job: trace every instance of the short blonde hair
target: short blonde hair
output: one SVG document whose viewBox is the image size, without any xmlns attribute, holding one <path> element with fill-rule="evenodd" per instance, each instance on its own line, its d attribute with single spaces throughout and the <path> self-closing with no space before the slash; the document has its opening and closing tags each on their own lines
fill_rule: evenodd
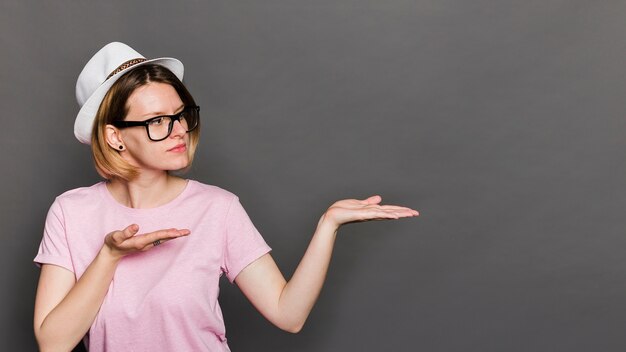
<svg viewBox="0 0 626 352">
<path fill-rule="evenodd" d="M 173 73 L 163 66 L 151 64 L 147 64 L 134 68 L 119 79 L 109 90 L 103 100 L 96 114 L 93 127 L 91 141 L 91 150 L 97 172 L 104 178 L 108 180 L 117 178 L 129 181 L 138 176 L 139 170 L 122 158 L 119 151 L 113 148 L 107 143 L 106 134 L 106 126 L 118 120 L 124 120 L 129 110 L 127 102 L 132 93 L 138 88 L 152 82 L 169 84 L 175 89 L 185 106 L 196 106 L 195 101 L 184 85 Z M 191 166 L 197 145 L 199 141 L 200 125 L 200 120 L 197 128 L 190 132 L 189 144 L 187 150 L 189 158 L 189 164 L 183 171 L 188 170 Z"/>
</svg>

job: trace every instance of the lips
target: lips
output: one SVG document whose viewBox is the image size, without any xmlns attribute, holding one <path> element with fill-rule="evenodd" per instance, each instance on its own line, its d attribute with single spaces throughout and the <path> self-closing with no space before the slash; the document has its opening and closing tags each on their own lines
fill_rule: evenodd
<svg viewBox="0 0 626 352">
<path fill-rule="evenodd" d="M 167 150 L 169 152 L 178 152 L 176 153 L 185 152 L 186 150 L 186 144 L 182 143 L 181 143 L 172 148 Z"/>
</svg>

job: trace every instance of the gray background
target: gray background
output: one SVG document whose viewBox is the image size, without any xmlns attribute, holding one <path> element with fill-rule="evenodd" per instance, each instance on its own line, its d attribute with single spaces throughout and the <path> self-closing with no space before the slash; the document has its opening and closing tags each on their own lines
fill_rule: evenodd
<svg viewBox="0 0 626 352">
<path fill-rule="evenodd" d="M 98 182 L 87 147 L 74 140 L 71 127 L 78 108 L 74 98 L 75 79 L 86 61 L 103 45 L 114 40 L 126 42 L 148 57 L 175 56 L 186 64 L 186 83 L 202 108 L 203 135 L 191 177 L 238 193 L 250 216 L 274 250 L 273 254 L 286 276 L 291 275 L 306 246 L 321 213 L 336 199 L 381 194 L 386 202 L 409 205 L 421 211 L 420 219 L 347 225 L 340 232 L 326 286 L 303 331 L 298 335 L 285 334 L 264 321 L 235 287 L 223 281 L 221 299 L 232 351 L 621 351 L 626 350 L 626 230 L 624 181 L 626 176 L 625 64 L 626 1 L 489 0 L 373 1 L 272 1 L 104 2 L 3 0 L 0 6 L 1 201 L 0 205 L 1 243 L 0 339 L 5 351 L 35 350 L 31 324 L 38 269 L 31 263 L 40 242 L 45 215 L 55 196 L 69 189 Z"/>
</svg>

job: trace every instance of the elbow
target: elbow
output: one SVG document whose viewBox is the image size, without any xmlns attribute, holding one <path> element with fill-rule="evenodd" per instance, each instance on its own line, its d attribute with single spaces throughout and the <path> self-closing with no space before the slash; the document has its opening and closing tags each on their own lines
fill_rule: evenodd
<svg viewBox="0 0 626 352">
<path fill-rule="evenodd" d="M 38 347 L 38 350 L 41 352 L 45 352 L 49 351 L 49 350 L 43 340 L 41 335 L 40 328 L 39 326 L 35 325 L 34 330 L 35 339 Z"/>
<path fill-rule="evenodd" d="M 279 326 L 280 329 L 284 331 L 288 332 L 292 334 L 296 334 L 300 332 L 303 328 L 304 324 L 304 322 L 300 323 L 295 323 L 287 325 Z"/>
<path fill-rule="evenodd" d="M 38 350 L 41 352 L 46 352 L 53 351 L 54 349 L 45 337 L 45 335 L 42 330 L 42 326 L 35 325 L 34 330 L 35 339 L 38 346 Z"/>
<path fill-rule="evenodd" d="M 286 331 L 293 334 L 297 334 L 302 330 L 303 326 L 298 326 L 287 330 L 284 331 Z"/>
<path fill-rule="evenodd" d="M 53 344 L 47 342 L 39 336 L 36 334 L 35 336 L 38 347 L 39 352 L 50 352 L 60 350 L 56 348 L 52 345 Z"/>
<path fill-rule="evenodd" d="M 38 350 L 41 352 L 47 352 L 54 351 L 54 348 L 50 346 L 51 345 L 47 343 L 41 339 L 41 337 L 36 334 L 35 337 L 36 337 L 36 341 L 38 346 Z"/>
<path fill-rule="evenodd" d="M 307 319 L 303 320 L 283 317 L 282 319 L 268 319 L 272 324 L 283 331 L 294 334 L 298 333 L 302 330 L 306 320 Z"/>
<path fill-rule="evenodd" d="M 294 334 L 301 332 L 307 320 L 308 316 L 308 312 L 305 314 L 295 314 L 291 312 L 282 312 L 282 314 L 278 314 L 266 317 L 273 325 L 282 330 L 289 333 Z"/>
<path fill-rule="evenodd" d="M 43 336 L 40 331 L 36 330 L 35 333 L 35 338 L 40 352 L 47 352 L 68 351 L 73 349 L 72 345 L 62 342 L 56 341 L 56 339 Z M 74 346 L 78 344 L 74 344 Z"/>
<path fill-rule="evenodd" d="M 64 346 L 60 346 L 47 343 L 42 343 L 41 341 L 37 340 L 38 347 L 40 352 L 55 352 L 72 350 L 72 347 Z"/>
<path fill-rule="evenodd" d="M 50 352 L 54 351 L 54 349 L 48 348 L 45 346 L 41 344 L 38 344 L 39 348 L 39 351 L 42 352 Z"/>
</svg>

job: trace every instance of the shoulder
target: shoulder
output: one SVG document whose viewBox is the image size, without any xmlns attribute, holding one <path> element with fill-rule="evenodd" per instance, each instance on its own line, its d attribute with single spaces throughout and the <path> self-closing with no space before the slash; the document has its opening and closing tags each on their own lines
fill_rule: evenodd
<svg viewBox="0 0 626 352">
<path fill-rule="evenodd" d="M 59 218 L 63 218 L 66 212 L 70 212 L 76 209 L 81 209 L 85 210 L 95 206 L 99 206 L 101 197 L 101 187 L 106 187 L 103 181 L 88 187 L 82 187 L 69 190 L 56 197 L 54 201 L 51 205 L 48 212 L 49 216 L 54 215 Z"/>
<path fill-rule="evenodd" d="M 66 198 L 79 197 L 92 194 L 99 192 L 102 187 L 105 187 L 105 180 L 97 183 L 90 186 L 80 187 L 69 190 L 61 194 L 56 198 Z"/>
<path fill-rule="evenodd" d="M 106 187 L 104 181 L 95 184 L 91 186 L 85 187 L 81 187 L 69 190 L 56 197 L 55 203 L 74 203 L 93 202 L 95 198 L 101 197 L 102 188 Z"/>
</svg>

